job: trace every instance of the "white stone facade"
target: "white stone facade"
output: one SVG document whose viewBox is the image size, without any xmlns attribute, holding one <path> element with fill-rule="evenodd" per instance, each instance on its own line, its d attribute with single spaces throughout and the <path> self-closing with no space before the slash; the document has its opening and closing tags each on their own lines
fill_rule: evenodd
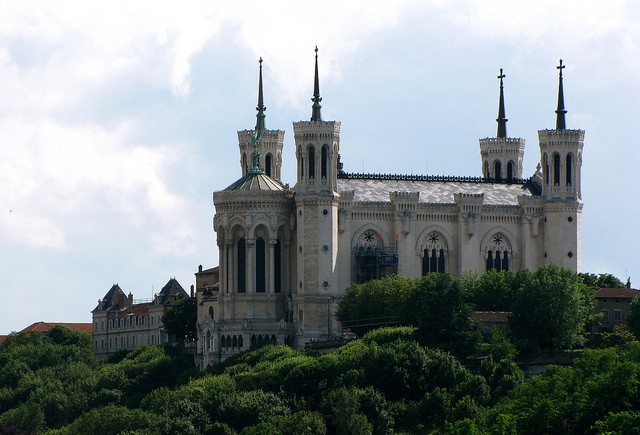
<svg viewBox="0 0 640 435">
<path fill-rule="evenodd" d="M 446 177 L 352 174 L 343 172 L 340 162 L 340 122 L 320 120 L 315 107 L 311 121 L 293 122 L 298 177 L 293 189 L 279 182 L 281 158 L 272 159 L 274 180 L 258 168 L 247 167 L 253 137 L 262 166 L 266 154 L 282 152 L 283 131 L 275 130 L 239 132 L 243 177 L 225 190 L 214 192 L 214 223 L 219 251 L 219 291 L 209 299 L 214 305 L 215 317 L 199 324 L 200 341 L 206 340 L 208 347 L 199 351 L 202 368 L 261 342 L 274 341 L 300 347 L 311 341 L 333 340 L 344 334 L 334 315 L 339 299 L 349 285 L 391 273 L 418 277 L 430 272 L 460 275 L 468 271 L 481 273 L 490 268 L 501 270 L 534 270 L 551 262 L 579 272 L 581 265 L 581 224 L 582 202 L 580 183 L 584 131 L 560 129 L 539 131 L 540 165 L 532 177 L 522 180 L 523 138 L 489 138 L 480 140 L 483 177 Z M 502 173 L 496 177 L 496 161 Z"/>
</svg>

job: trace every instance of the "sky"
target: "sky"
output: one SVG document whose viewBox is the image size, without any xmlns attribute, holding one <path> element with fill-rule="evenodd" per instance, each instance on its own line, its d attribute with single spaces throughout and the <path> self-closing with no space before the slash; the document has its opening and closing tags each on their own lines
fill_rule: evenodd
<svg viewBox="0 0 640 435">
<path fill-rule="evenodd" d="M 267 128 L 285 130 L 282 181 L 295 185 L 295 163 L 292 122 L 310 119 L 315 45 L 318 49 L 323 120 L 341 120 L 341 153 L 345 171 L 356 172 L 481 176 L 479 138 L 496 137 L 499 69 L 503 68 L 508 137 L 525 137 L 524 177 L 532 175 L 540 158 L 536 131 L 555 128 L 558 60 L 563 59 L 567 128 L 586 130 L 583 160 L 583 272 L 610 273 L 640 288 L 640 263 L 636 250 L 640 237 L 638 191 L 634 183 L 640 160 L 640 3 L 632 0 L 538 0 L 534 2 L 437 0 L 275 1 L 265 2 L 236 1 L 144 2 L 29 1 L 0 2 L 0 335 L 20 330 L 34 322 L 91 322 L 91 311 L 115 282 L 136 299 L 150 298 L 174 276 L 188 292 L 199 264 L 206 268 L 218 265 L 213 219 L 212 192 L 223 189 L 241 176 L 237 131 L 254 128 L 256 118 L 258 59 L 262 56 Z"/>
</svg>

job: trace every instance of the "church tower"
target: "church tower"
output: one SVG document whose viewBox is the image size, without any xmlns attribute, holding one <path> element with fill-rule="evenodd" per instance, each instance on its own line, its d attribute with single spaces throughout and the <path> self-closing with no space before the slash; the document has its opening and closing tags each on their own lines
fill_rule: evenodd
<svg viewBox="0 0 640 435">
<path fill-rule="evenodd" d="M 581 171 L 584 140 L 584 130 L 571 130 L 566 128 L 563 86 L 563 71 L 565 67 L 560 59 L 559 67 L 559 83 L 555 130 L 542 130 L 538 131 L 542 169 L 542 196 L 544 205 L 545 251 L 546 264 L 553 263 L 577 271 L 581 270 L 581 215 L 583 206 L 581 192 Z"/>
<path fill-rule="evenodd" d="M 498 77 L 500 85 L 498 118 L 496 120 L 498 125 L 496 138 L 488 138 L 480 139 L 480 147 L 482 162 L 482 173 L 484 178 L 493 179 L 497 181 L 510 180 L 522 178 L 522 169 L 525 140 L 524 138 L 511 138 L 507 137 L 505 110 L 503 86 L 503 78 L 507 77 L 503 73 L 503 69 L 500 69 L 500 74 Z"/>
<path fill-rule="evenodd" d="M 243 177 L 253 165 L 252 159 L 254 134 L 257 138 L 257 146 L 259 154 L 259 167 L 263 168 L 267 176 L 279 181 L 281 180 L 282 155 L 284 136 L 284 131 L 280 130 L 267 130 L 265 126 L 265 115 L 266 107 L 264 106 L 263 91 L 262 68 L 262 58 L 259 59 L 259 78 L 258 103 L 256 110 L 258 111 L 256 125 L 254 130 L 244 130 L 238 132 L 238 137 L 240 152 L 240 161 Z"/>
<path fill-rule="evenodd" d="M 316 46 L 313 103 L 311 121 L 293 122 L 297 163 L 297 182 L 295 187 L 297 256 L 297 317 L 299 328 L 299 333 L 303 332 L 305 337 L 326 338 L 340 332 L 334 323 L 333 316 L 340 291 L 337 287 L 338 229 L 338 213 L 339 195 L 337 189 L 338 161 L 340 138 L 340 121 L 322 121 L 321 111 L 318 70 L 318 50 Z"/>
</svg>

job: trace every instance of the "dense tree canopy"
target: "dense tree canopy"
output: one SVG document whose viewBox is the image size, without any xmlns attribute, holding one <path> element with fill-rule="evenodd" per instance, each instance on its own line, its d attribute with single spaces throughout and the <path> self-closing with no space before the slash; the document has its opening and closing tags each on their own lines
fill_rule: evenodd
<svg viewBox="0 0 640 435">
<path fill-rule="evenodd" d="M 388 278 L 384 283 L 398 286 L 390 290 L 378 282 L 356 288 L 342 309 L 346 315 L 396 317 L 410 326 L 376 329 L 342 347 L 327 352 L 301 351 L 279 345 L 269 345 L 239 354 L 203 373 L 196 371 L 191 357 L 176 347 L 149 346 L 122 355 L 108 363 L 99 363 L 92 354 L 90 335 L 57 328 L 49 333 L 14 334 L 0 348 L 0 433 L 82 434 L 86 433 L 233 434 L 341 434 L 436 433 L 463 434 L 498 433 L 636 433 L 640 418 L 640 344 L 632 334 L 617 331 L 601 341 L 599 349 L 587 349 L 568 367 L 551 366 L 544 374 L 526 379 L 518 364 L 516 343 L 533 348 L 563 348 L 580 344 L 583 324 L 593 302 L 592 293 L 576 274 L 552 266 L 533 273 L 490 273 L 485 277 L 468 276 L 460 281 L 448 275 L 434 274 L 415 280 Z M 461 362 L 459 348 L 473 338 L 466 299 L 479 306 L 487 294 L 500 294 L 514 313 L 515 334 L 497 331 L 476 346 L 477 363 L 472 370 Z M 382 291 L 383 305 L 372 301 Z"/>
<path fill-rule="evenodd" d="M 585 341 L 585 329 L 587 324 L 592 317 L 592 312 L 595 302 L 592 289 L 583 284 L 574 272 L 554 265 L 550 265 L 539 269 L 523 282 L 515 295 L 510 322 L 511 332 L 522 349 L 528 350 L 549 349 L 569 349 L 583 345 Z"/>
<path fill-rule="evenodd" d="M 163 324 L 169 336 L 174 338 L 179 343 L 183 343 L 186 341 L 194 341 L 197 336 L 196 324 L 197 318 L 197 303 L 195 298 L 182 298 L 172 303 L 162 318 Z"/>
</svg>

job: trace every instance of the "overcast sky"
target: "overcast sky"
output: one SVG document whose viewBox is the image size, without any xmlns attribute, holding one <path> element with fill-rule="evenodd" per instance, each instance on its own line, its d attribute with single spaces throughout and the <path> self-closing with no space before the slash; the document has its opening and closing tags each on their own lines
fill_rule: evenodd
<svg viewBox="0 0 640 435">
<path fill-rule="evenodd" d="M 583 271 L 613 274 L 640 287 L 637 171 L 640 167 L 640 4 L 636 1 L 411 1 L 339 1 L 201 2 L 26 2 L 0 2 L 0 335 L 19 330 L 36 321 L 91 322 L 91 310 L 115 282 L 137 298 L 149 298 L 174 276 L 188 292 L 199 263 L 208 268 L 218 264 L 213 223 L 212 191 L 224 189 L 241 175 L 236 131 L 254 127 L 259 57 L 263 57 L 267 128 L 285 130 L 283 182 L 296 184 L 292 123 L 311 117 L 314 47 L 318 44 L 323 119 L 342 121 L 341 152 L 345 170 L 350 172 L 425 173 L 441 175 L 482 175 L 478 139 L 496 135 L 499 68 L 504 68 L 508 137 L 526 137 L 524 176 L 532 175 L 539 160 L 537 130 L 555 128 L 558 59 L 563 58 L 567 127 L 586 130 L 583 165 Z"/>
</svg>

